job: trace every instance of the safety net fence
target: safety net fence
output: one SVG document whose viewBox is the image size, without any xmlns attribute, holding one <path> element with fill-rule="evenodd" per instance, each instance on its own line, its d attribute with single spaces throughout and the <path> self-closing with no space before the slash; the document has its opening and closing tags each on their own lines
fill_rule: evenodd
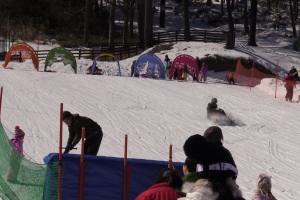
<svg viewBox="0 0 300 200">
<path fill-rule="evenodd" d="M 249 69 L 243 66 L 240 60 L 241 59 L 238 59 L 236 67 L 235 76 L 236 81 L 241 85 L 243 85 L 253 87 L 260 84 L 262 79 L 267 78 L 279 78 L 274 74 L 268 74 L 260 71 L 253 66 Z M 272 73 L 271 71 L 270 73 Z"/>
<path fill-rule="evenodd" d="M 14 147 L 11 144 L 9 138 L 8 138 L 0 120 L 0 166 L 0 196 L 2 199 L 15 200 L 32 200 L 53 199 L 57 199 L 57 193 L 58 173 L 58 162 L 47 164 L 49 165 L 35 163 L 27 159 L 16 151 Z M 51 182 L 52 188 L 45 187 L 50 180 Z"/>
</svg>

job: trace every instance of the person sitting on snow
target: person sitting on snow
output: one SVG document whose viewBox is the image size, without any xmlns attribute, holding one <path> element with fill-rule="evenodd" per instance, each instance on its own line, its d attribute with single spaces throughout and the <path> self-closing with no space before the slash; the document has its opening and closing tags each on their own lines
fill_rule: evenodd
<svg viewBox="0 0 300 200">
<path fill-rule="evenodd" d="M 224 122 L 229 123 L 227 124 L 233 125 L 235 122 L 235 120 L 231 119 L 226 115 L 225 111 L 219 108 L 218 108 L 217 104 L 217 100 L 216 98 L 212 98 L 210 103 L 208 103 L 207 110 L 207 117 L 208 119 L 212 119 L 216 122 L 218 123 L 223 121 Z"/>
<path fill-rule="evenodd" d="M 216 98 L 212 98 L 210 103 L 208 103 L 207 110 L 207 118 L 212 118 L 210 117 L 218 115 L 222 115 L 226 116 L 226 115 L 225 111 L 219 108 L 218 109 L 217 100 Z"/>
</svg>

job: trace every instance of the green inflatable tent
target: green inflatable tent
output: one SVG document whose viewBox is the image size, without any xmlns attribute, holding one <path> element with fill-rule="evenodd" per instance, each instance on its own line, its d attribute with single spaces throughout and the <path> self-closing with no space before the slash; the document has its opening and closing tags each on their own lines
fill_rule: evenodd
<svg viewBox="0 0 300 200">
<path fill-rule="evenodd" d="M 45 67 L 44 69 L 45 73 L 47 71 L 47 67 L 52 65 L 55 62 L 63 61 L 64 65 L 71 64 L 71 65 L 76 75 L 77 71 L 77 65 L 76 60 L 73 54 L 68 50 L 64 48 L 60 47 L 56 47 L 56 48 L 51 49 L 47 55 L 45 63 Z"/>
</svg>

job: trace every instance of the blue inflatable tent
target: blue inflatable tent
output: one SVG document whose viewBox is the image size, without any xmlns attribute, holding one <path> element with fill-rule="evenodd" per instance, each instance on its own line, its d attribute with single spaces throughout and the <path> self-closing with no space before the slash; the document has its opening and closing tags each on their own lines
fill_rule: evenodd
<svg viewBox="0 0 300 200">
<path fill-rule="evenodd" d="M 156 78 L 165 79 L 165 68 L 163 63 L 155 54 L 151 53 L 148 53 L 141 55 L 136 62 L 134 67 L 134 71 L 133 76 L 136 77 L 152 78 Z"/>
</svg>

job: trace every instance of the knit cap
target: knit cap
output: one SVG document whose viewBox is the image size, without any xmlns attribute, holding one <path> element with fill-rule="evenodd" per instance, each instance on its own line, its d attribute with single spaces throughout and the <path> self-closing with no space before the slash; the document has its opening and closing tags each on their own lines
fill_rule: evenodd
<svg viewBox="0 0 300 200">
<path fill-rule="evenodd" d="M 260 173 L 257 180 L 257 184 L 258 188 L 262 188 L 263 184 L 268 183 L 270 187 L 270 191 L 272 186 L 271 181 L 271 177 L 266 175 L 266 174 L 261 173 L 261 175 Z"/>
<path fill-rule="evenodd" d="M 21 138 L 25 136 L 25 133 L 18 127 L 20 126 L 16 126 L 15 129 L 15 134 L 14 132 L 15 138 Z"/>
</svg>

